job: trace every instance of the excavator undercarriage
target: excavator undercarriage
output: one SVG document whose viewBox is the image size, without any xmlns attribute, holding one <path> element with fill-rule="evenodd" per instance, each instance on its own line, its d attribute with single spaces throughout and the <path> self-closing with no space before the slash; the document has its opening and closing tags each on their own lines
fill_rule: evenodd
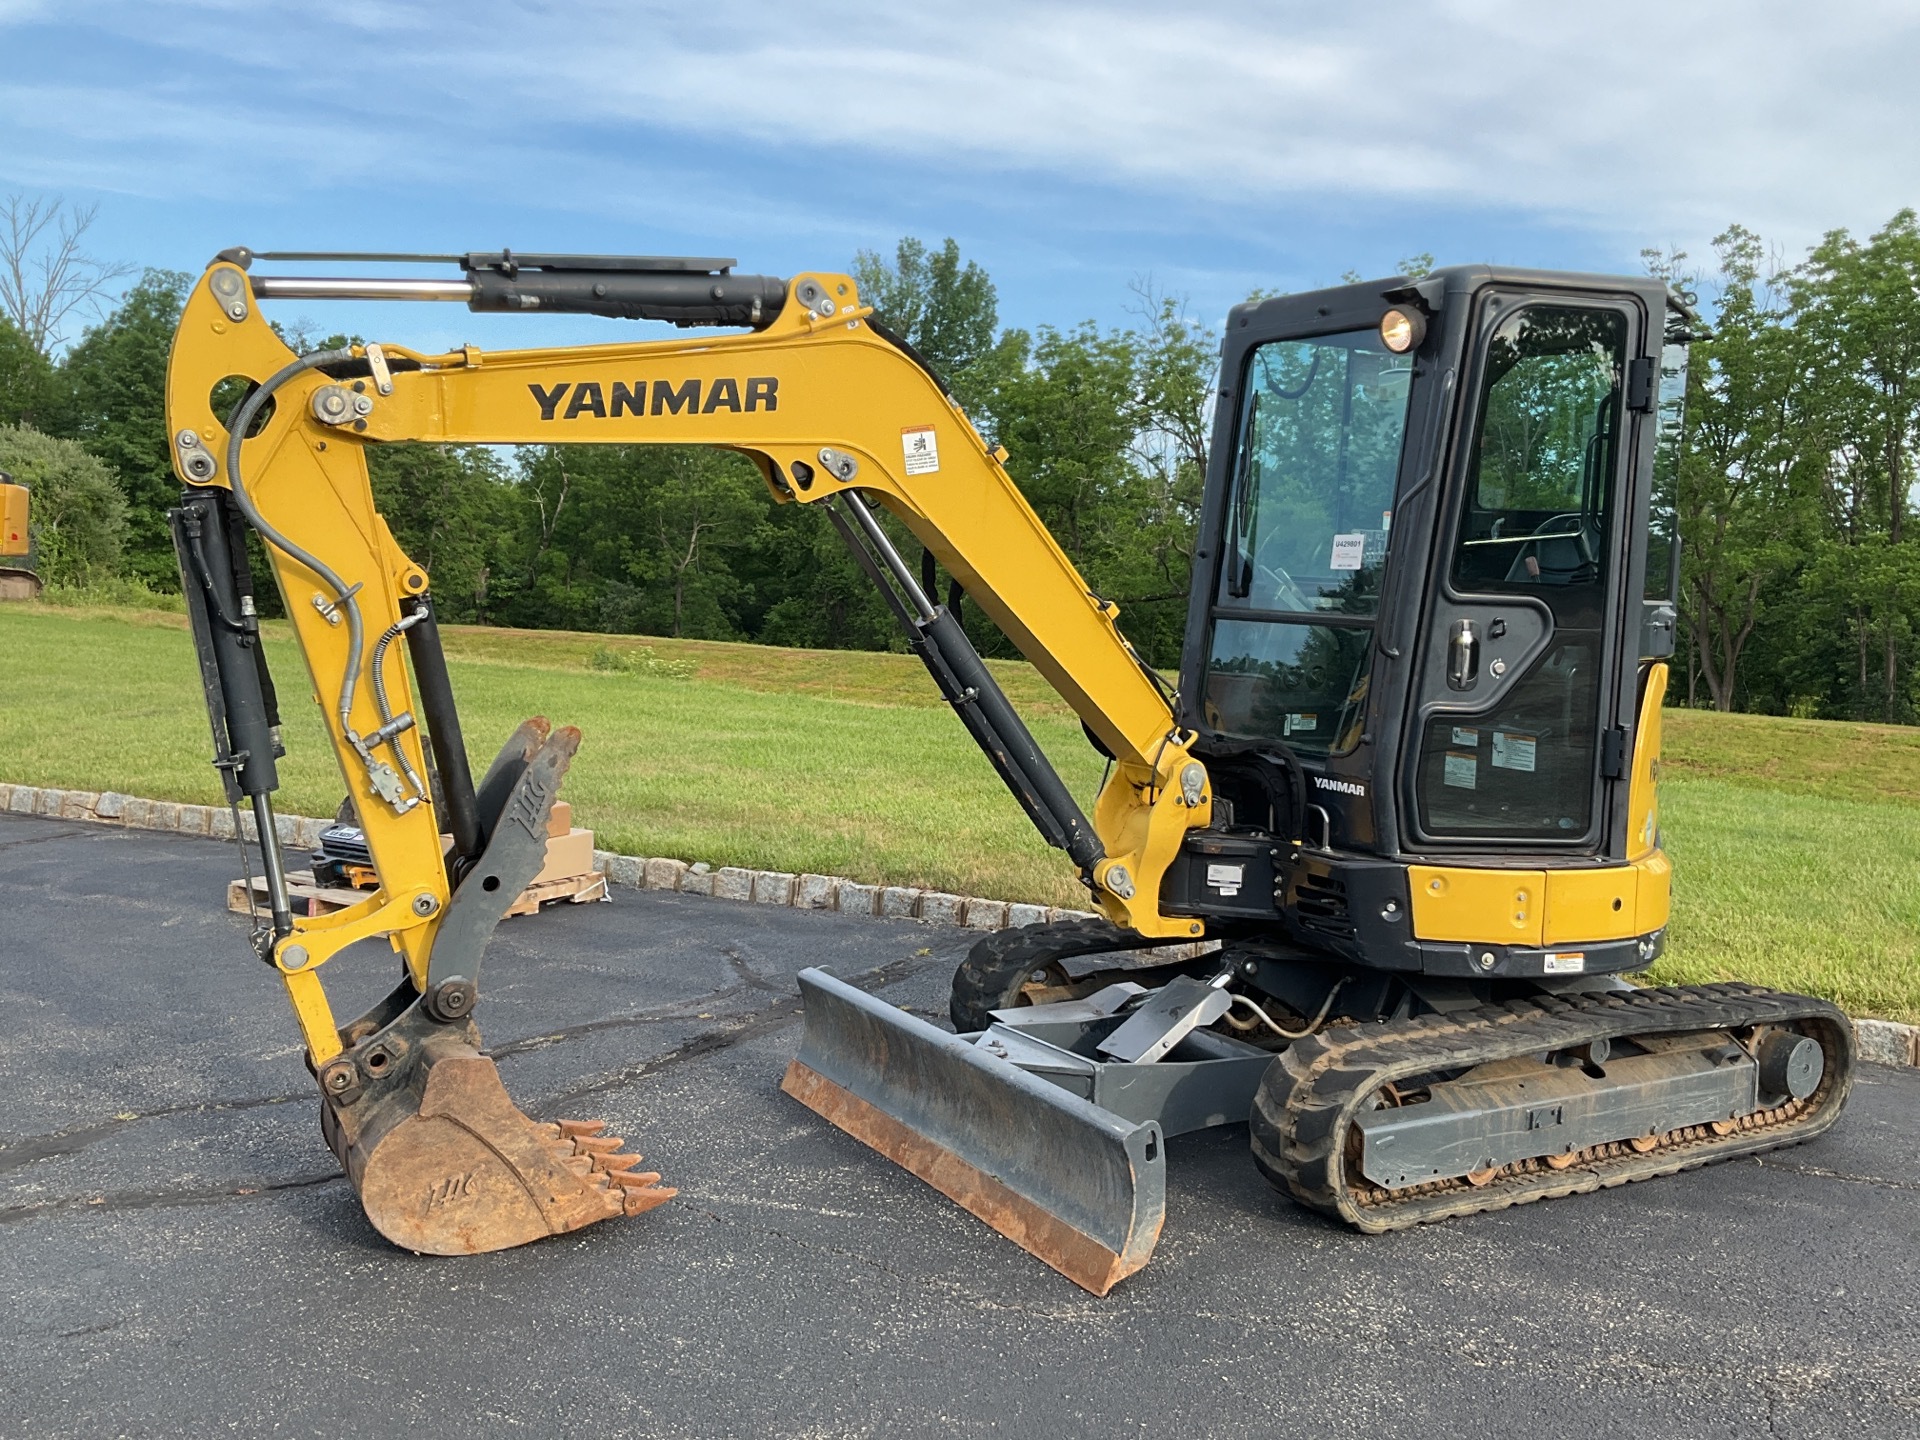
<svg viewBox="0 0 1920 1440">
<path fill-rule="evenodd" d="M 1635 988 L 1667 943 L 1670 866 L 1660 844 L 1657 775 L 1678 570 L 1670 467 L 1691 317 L 1659 281 L 1465 267 L 1240 305 L 1228 317 L 1179 681 L 1146 666 L 939 378 L 840 275 L 737 276 L 728 260 L 472 253 L 449 280 L 262 275 L 255 262 L 356 256 L 221 254 L 190 293 L 170 362 L 167 417 L 184 499 L 173 520 L 219 769 L 235 812 L 248 805 L 270 896 L 255 946 L 287 987 L 322 1098 L 322 1129 L 379 1231 L 411 1250 L 490 1250 L 652 1208 L 675 1193 L 595 1123 L 528 1119 L 509 1100 L 474 1024 L 491 931 L 538 864 L 548 815 L 580 734 L 529 720 L 473 781 L 424 571 L 400 550 L 373 502 L 364 451 L 391 442 L 709 444 L 750 456 L 777 502 L 819 506 L 884 596 L 940 692 L 1043 837 L 1070 858 L 1098 917 L 985 936 L 954 977 L 949 1031 L 814 969 L 800 974 L 805 1029 L 783 1089 L 1098 1294 L 1148 1261 L 1164 1222 L 1167 1137 L 1245 1123 L 1260 1171 L 1301 1204 L 1369 1233 L 1619 1184 L 1810 1138 L 1835 1122 L 1852 1080 L 1852 1030 L 1831 1004 L 1742 985 Z M 279 713 L 262 654 L 248 537 L 259 536 L 307 664 L 381 887 L 357 907 L 320 918 L 291 914 L 273 814 Z M 295 357 L 258 313 L 262 300 L 338 298 L 463 301 L 476 311 L 588 313 L 736 332 L 573 349 L 429 353 L 375 342 Z M 1089 812 L 1082 809 L 934 589 L 940 568 L 1069 702 L 1110 767 Z M 344 1025 L 332 1014 L 318 971 L 366 940 L 385 940 L 404 972 L 387 1001 Z"/>
</svg>

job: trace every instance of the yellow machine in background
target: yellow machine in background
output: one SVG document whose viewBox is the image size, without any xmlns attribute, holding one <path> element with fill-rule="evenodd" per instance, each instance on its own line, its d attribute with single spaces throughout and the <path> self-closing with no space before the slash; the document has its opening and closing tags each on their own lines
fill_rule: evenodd
<svg viewBox="0 0 1920 1440">
<path fill-rule="evenodd" d="M 30 567 L 5 563 L 12 560 L 27 560 L 32 552 L 29 518 L 29 488 L 12 482 L 11 478 L 0 472 L 0 601 L 37 598 L 42 591 L 42 581 Z"/>
<path fill-rule="evenodd" d="M 1743 986 L 1631 991 L 1616 978 L 1660 953 L 1669 903 L 1655 788 L 1659 709 L 1673 640 L 1672 567 L 1656 553 L 1661 373 L 1685 365 L 1665 288 L 1654 281 L 1465 268 L 1241 306 L 1230 317 L 1179 688 L 1146 667 L 935 373 L 874 316 L 846 275 L 736 276 L 729 261 L 473 253 L 450 280 L 255 275 L 254 254 L 219 256 L 189 294 L 169 363 L 167 424 L 185 496 L 173 522 L 223 777 L 255 815 L 271 903 L 258 943 L 287 986 L 318 1084 L 325 1132 L 382 1233 L 417 1251 L 489 1250 L 653 1206 L 673 1193 L 591 1125 L 531 1122 L 511 1105 L 473 1026 L 481 959 L 492 928 L 533 871 L 578 732 L 528 720 L 477 783 L 471 776 L 424 573 L 396 544 L 368 486 L 366 447 L 387 442 L 713 444 L 748 455 L 778 501 L 819 506 L 888 600 L 916 654 L 1043 836 L 1069 856 L 1102 919 L 986 937 L 954 977 L 949 1033 L 813 970 L 800 975 L 807 1029 L 784 1088 L 1099 1293 L 1149 1257 L 1164 1217 L 1165 1135 L 1248 1120 L 1256 1163 L 1280 1189 L 1363 1230 L 1380 1230 L 1637 1179 L 1808 1137 L 1832 1122 L 1850 1082 L 1852 1033 L 1832 1005 Z M 246 534 L 263 538 L 381 883 L 363 904 L 317 919 L 292 915 L 272 821 L 279 720 L 259 646 Z M 571 312 L 735 328 L 735 334 L 552 350 L 431 352 L 373 343 L 295 357 L 259 314 L 263 299 L 459 299 L 478 311 Z M 1070 794 L 932 587 L 898 553 L 910 534 L 1067 700 L 1113 765 L 1088 815 Z M 355 941 L 385 936 L 406 970 L 386 1002 L 342 1024 L 318 972 Z M 1204 938 L 1220 946 L 1156 968 L 1110 957 Z"/>
</svg>

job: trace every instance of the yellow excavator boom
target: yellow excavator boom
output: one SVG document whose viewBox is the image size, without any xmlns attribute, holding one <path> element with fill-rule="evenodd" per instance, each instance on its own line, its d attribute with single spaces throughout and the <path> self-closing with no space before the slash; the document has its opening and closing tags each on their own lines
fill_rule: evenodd
<svg viewBox="0 0 1920 1440">
<path fill-rule="evenodd" d="M 362 903 L 323 917 L 299 917 L 277 901 L 262 946 L 283 979 L 325 1098 L 326 1130 L 382 1231 L 414 1249 L 496 1248 L 459 1214 L 503 1209 L 511 1191 L 522 1214 L 501 1244 L 585 1222 L 553 1175 L 502 1153 L 579 1158 L 574 1135 L 523 1136 L 470 1027 L 480 948 L 492 924 L 473 920 L 483 877 L 508 901 L 519 889 L 487 857 L 511 838 L 513 809 L 549 805 L 578 732 L 517 735 L 478 790 L 479 815 L 440 814 L 423 776 L 436 767 L 458 797 L 470 789 L 449 694 L 417 696 L 394 652 L 403 635 L 423 689 L 445 690 L 425 571 L 401 550 L 373 501 L 367 447 L 390 442 L 711 444 L 750 456 L 778 501 L 823 505 L 884 586 L 957 709 L 1048 837 L 1071 853 L 1099 907 L 1116 923 L 1147 937 L 1199 937 L 1202 922 L 1160 913 L 1160 880 L 1189 827 L 1207 821 L 1210 793 L 1158 680 L 1116 628 L 1117 607 L 1092 592 L 941 382 L 903 346 L 878 332 L 850 277 L 825 272 L 797 277 L 761 328 L 740 334 L 546 350 L 426 352 L 379 343 L 297 357 L 260 314 L 260 293 L 240 255 L 214 262 L 189 293 L 170 356 L 166 408 L 175 468 L 190 493 L 174 523 L 190 600 L 208 615 L 202 665 L 217 726 L 269 734 L 271 698 L 250 699 L 251 598 L 221 590 L 243 549 L 223 530 L 247 522 L 262 535 L 380 883 Z M 1061 693 L 1116 761 L 1090 818 L 1081 814 L 949 614 L 922 594 L 873 508 L 898 518 Z M 408 979 L 380 1009 L 345 1024 L 330 1006 L 320 972 L 345 947 L 380 935 L 404 958 Z M 218 764 L 254 806 L 257 832 L 272 832 L 268 741 L 240 745 L 231 733 Z M 449 1202 L 426 1178 L 472 1174 Z M 443 829 L 456 839 L 451 870 L 442 853 Z M 531 794 L 507 792 L 544 767 Z M 597 1170 L 590 1210 L 609 1193 Z M 285 886 L 268 856 L 268 889 Z"/>
</svg>

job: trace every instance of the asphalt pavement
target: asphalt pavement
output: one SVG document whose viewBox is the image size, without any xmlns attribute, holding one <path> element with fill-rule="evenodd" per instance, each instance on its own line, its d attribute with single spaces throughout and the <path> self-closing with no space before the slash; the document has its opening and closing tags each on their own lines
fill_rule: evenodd
<svg viewBox="0 0 1920 1440">
<path fill-rule="evenodd" d="M 819 963 L 923 1014 L 937 1014 L 970 935 L 951 928 L 636 891 L 505 923 L 490 954 L 479 1020 L 510 1091 L 530 1115 L 606 1117 L 682 1194 L 657 1212 L 491 1256 L 438 1260 L 397 1252 L 370 1229 L 318 1134 L 314 1096 L 279 984 L 244 948 L 245 922 L 222 908 L 236 856 L 221 842 L 0 815 L 0 1435 L 1047 1436 L 1884 1436 L 1920 1434 L 1920 1072 L 1866 1068 L 1836 1129 L 1804 1147 L 1634 1186 L 1378 1238 L 1352 1234 L 1275 1196 L 1250 1164 L 1244 1126 L 1170 1141 L 1168 1224 L 1153 1263 L 1103 1300 L 1088 1295 L 777 1091 L 800 1034 L 794 972 Z M 395 960 L 382 948 L 341 956 L 326 971 L 341 1011 L 388 988 Z"/>
</svg>

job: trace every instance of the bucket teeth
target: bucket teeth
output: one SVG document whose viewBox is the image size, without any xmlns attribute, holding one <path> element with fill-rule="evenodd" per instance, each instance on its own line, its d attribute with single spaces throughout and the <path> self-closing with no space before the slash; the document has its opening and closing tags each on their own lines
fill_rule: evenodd
<svg viewBox="0 0 1920 1440">
<path fill-rule="evenodd" d="M 640 1161 L 600 1120 L 532 1121 L 512 1103 L 492 1061 L 476 1049 L 477 1036 L 427 1029 L 403 1060 L 404 1071 L 376 1093 L 341 1104 L 329 1098 L 323 1124 L 330 1145 L 341 1159 L 375 1228 L 404 1249 L 437 1254 L 471 1254 L 511 1247 L 655 1207 L 674 1192 L 645 1182 L 636 1188 L 625 1179 Z"/>
<path fill-rule="evenodd" d="M 677 1195 L 677 1189 L 660 1185 L 661 1176 L 655 1171 L 636 1174 L 622 1172 L 611 1177 L 623 1193 L 623 1212 L 629 1216 L 638 1215 L 657 1207 Z"/>
<path fill-rule="evenodd" d="M 604 1188 L 617 1183 L 631 1193 L 637 1189 L 646 1189 L 661 1178 L 657 1173 L 643 1173 L 637 1181 L 632 1176 L 644 1156 L 623 1150 L 624 1140 L 619 1137 L 597 1133 L 606 1128 L 605 1122 L 562 1121 L 541 1127 L 556 1159 L 572 1173 Z M 647 1208 L 661 1201 L 652 1199 Z"/>
</svg>

